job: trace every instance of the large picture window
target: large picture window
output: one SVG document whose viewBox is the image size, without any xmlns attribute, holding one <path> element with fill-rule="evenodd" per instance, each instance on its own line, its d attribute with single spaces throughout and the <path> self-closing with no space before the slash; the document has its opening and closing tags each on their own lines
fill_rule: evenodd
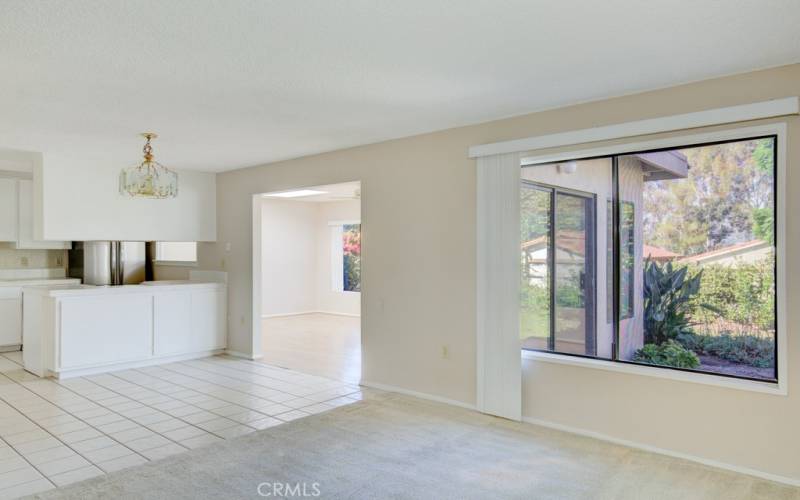
<svg viewBox="0 0 800 500">
<path fill-rule="evenodd" d="M 521 348 L 765 381 L 777 381 L 776 263 L 776 136 L 769 136 L 596 158 L 526 166 L 522 168 L 521 207 L 522 276 L 520 306 Z"/>
</svg>

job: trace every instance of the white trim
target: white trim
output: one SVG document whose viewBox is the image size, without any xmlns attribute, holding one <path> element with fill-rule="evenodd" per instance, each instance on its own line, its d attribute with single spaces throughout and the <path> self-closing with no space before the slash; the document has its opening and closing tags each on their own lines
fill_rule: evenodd
<svg viewBox="0 0 800 500">
<path fill-rule="evenodd" d="M 61 369 L 57 371 L 49 371 L 56 379 L 66 379 L 75 377 L 114 372 L 124 370 L 163 364 L 210 357 L 223 353 L 225 349 L 213 349 L 191 353 L 150 358 L 143 360 L 130 361 L 83 368 L 67 369 Z"/>
<path fill-rule="evenodd" d="M 776 211 L 777 219 L 776 248 L 777 270 L 777 342 L 778 384 L 771 384 L 698 373 L 684 372 L 662 368 L 627 365 L 610 361 L 572 357 L 548 353 L 529 353 L 528 358 L 592 368 L 598 368 L 683 381 L 782 395 L 788 395 L 788 335 L 786 283 L 788 279 L 786 268 L 786 180 L 787 158 L 787 125 L 784 121 L 769 124 L 721 130 L 596 148 L 522 158 L 521 165 L 526 166 L 578 158 L 602 156 L 652 149 L 678 147 L 708 142 L 732 140 L 765 135 L 777 135 L 777 147 Z M 662 375 L 657 372 L 668 372 Z"/>
<path fill-rule="evenodd" d="M 233 357 L 253 361 L 258 360 L 263 358 L 263 354 L 251 355 L 237 351 L 227 349 L 222 353 Z"/>
<path fill-rule="evenodd" d="M 793 486 L 800 486 L 800 479 L 786 477 L 742 466 L 735 465 L 704 458 L 680 452 L 613 437 L 605 434 L 529 417 L 523 417 L 522 421 L 528 424 L 540 426 L 560 431 L 591 438 L 649 452 L 685 460 L 721 469 Z"/>
<path fill-rule="evenodd" d="M 384 391 L 393 392 L 418 398 L 454 406 L 471 410 L 476 410 L 476 406 L 471 404 L 430 394 L 419 392 L 398 387 L 384 384 L 366 381 L 362 380 L 359 385 L 366 387 Z"/>
<path fill-rule="evenodd" d="M 315 313 L 320 314 L 324 314 L 340 316 L 349 317 L 361 317 L 361 315 L 359 314 L 330 311 L 318 310 L 320 311 L 315 311 Z M 361 293 L 359 292 L 344 292 L 347 293 Z"/>
<path fill-rule="evenodd" d="M 297 316 L 311 314 L 324 314 L 341 316 L 354 317 L 360 317 L 360 314 L 347 313 L 331 311 L 315 310 L 310 311 L 298 312 L 287 313 L 269 314 L 262 314 L 262 319 L 276 318 Z M 359 293 L 357 292 L 351 292 L 354 293 Z"/>
<path fill-rule="evenodd" d="M 785 387 L 781 387 L 780 384 L 720 376 L 706 373 L 682 371 L 660 367 L 616 362 L 608 360 L 570 356 L 556 353 L 533 351 L 522 351 L 521 356 L 522 360 L 557 364 L 622 373 L 632 375 L 643 376 L 722 387 L 781 396 L 787 396 L 788 392 Z"/>
<path fill-rule="evenodd" d="M 318 311 L 310 310 L 308 311 L 304 311 L 285 313 L 266 314 L 262 314 L 261 317 L 263 319 L 275 318 L 286 317 L 298 316 L 302 315 L 313 314 Z"/>
<path fill-rule="evenodd" d="M 153 263 L 154 266 L 180 267 L 197 267 L 198 265 L 197 261 L 166 261 L 154 260 Z"/>
<path fill-rule="evenodd" d="M 357 225 L 360 225 L 362 221 L 358 220 L 337 220 L 333 221 L 328 221 L 327 225 L 330 226 Z"/>
<path fill-rule="evenodd" d="M 469 147 L 469 158 L 475 158 L 499 154 L 527 151 L 643 135 L 753 120 L 797 114 L 800 110 L 800 101 L 797 96 L 695 112 L 648 119 L 526 138 Z"/>
</svg>

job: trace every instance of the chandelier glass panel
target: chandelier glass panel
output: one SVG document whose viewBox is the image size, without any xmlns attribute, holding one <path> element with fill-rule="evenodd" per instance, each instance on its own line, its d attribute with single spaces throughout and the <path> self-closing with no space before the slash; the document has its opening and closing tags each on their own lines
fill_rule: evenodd
<svg viewBox="0 0 800 500">
<path fill-rule="evenodd" d="M 177 197 L 178 191 L 178 174 L 155 161 L 152 151 L 151 140 L 158 137 L 153 133 L 144 133 L 140 135 L 147 139 L 143 148 L 144 160 L 139 165 L 123 169 L 120 173 L 119 182 L 119 188 L 120 194 L 131 197 L 163 199 Z"/>
</svg>

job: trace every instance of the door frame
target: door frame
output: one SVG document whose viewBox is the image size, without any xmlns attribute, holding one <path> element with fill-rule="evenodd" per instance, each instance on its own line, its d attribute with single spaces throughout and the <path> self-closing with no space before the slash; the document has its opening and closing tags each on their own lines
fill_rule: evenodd
<svg viewBox="0 0 800 500">
<path fill-rule="evenodd" d="M 366 353 L 364 343 L 366 328 L 365 291 L 367 287 L 365 277 L 367 276 L 365 262 L 364 239 L 367 218 L 365 198 L 365 182 L 361 179 L 351 179 L 331 182 L 318 182 L 313 184 L 291 185 L 251 194 L 251 216 L 252 224 L 251 230 L 252 266 L 251 347 L 252 356 L 228 350 L 227 352 L 234 356 L 255 360 L 263 358 L 262 341 L 262 301 L 263 279 L 262 244 L 263 240 L 262 229 L 262 209 L 261 202 L 265 194 L 287 191 L 309 189 L 321 186 L 359 182 L 360 186 L 360 202 L 361 248 L 361 279 L 359 327 L 360 332 L 359 339 L 361 347 L 361 378 L 359 385 L 363 384 Z"/>
</svg>

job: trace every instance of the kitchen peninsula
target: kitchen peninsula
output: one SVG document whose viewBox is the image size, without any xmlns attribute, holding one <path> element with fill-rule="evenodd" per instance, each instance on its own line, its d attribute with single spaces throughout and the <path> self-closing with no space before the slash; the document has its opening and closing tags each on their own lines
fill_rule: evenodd
<svg viewBox="0 0 800 500">
<path fill-rule="evenodd" d="M 227 331 L 227 289 L 225 283 L 188 281 L 182 282 L 156 281 L 133 285 L 103 287 L 79 284 L 24 287 L 23 291 L 25 303 L 23 321 L 24 365 L 26 370 L 39 376 L 52 376 L 63 378 L 207 356 L 218 353 L 226 347 Z"/>
</svg>

